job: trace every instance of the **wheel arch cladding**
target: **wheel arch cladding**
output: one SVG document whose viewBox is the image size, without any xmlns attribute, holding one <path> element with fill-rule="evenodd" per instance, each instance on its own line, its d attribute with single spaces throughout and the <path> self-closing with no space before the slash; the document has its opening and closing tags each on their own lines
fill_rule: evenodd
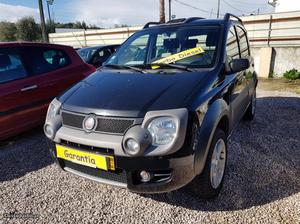
<svg viewBox="0 0 300 224">
<path fill-rule="evenodd" d="M 197 146 L 195 150 L 195 162 L 194 160 L 195 174 L 197 175 L 201 173 L 204 168 L 209 149 L 214 133 L 217 128 L 224 130 L 225 134 L 228 135 L 229 129 L 229 109 L 227 103 L 222 99 L 218 99 L 211 104 L 208 109 L 203 120 L 198 133 L 197 142 Z"/>
</svg>

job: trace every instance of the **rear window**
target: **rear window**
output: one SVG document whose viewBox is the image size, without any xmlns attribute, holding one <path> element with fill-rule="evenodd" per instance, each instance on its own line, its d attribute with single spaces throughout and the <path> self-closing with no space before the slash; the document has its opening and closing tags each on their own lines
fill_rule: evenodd
<svg viewBox="0 0 300 224">
<path fill-rule="evenodd" d="M 27 72 L 24 67 L 20 56 L 16 49 L 0 49 L 0 83 L 3 83 L 12 81 L 24 78 L 27 76 Z"/>
<path fill-rule="evenodd" d="M 70 59 L 66 53 L 62 50 L 58 49 L 44 48 L 26 47 L 24 53 L 24 54 L 27 59 L 27 63 L 29 68 L 32 75 L 37 75 L 45 73 L 50 72 L 63 68 L 67 66 L 71 63 Z"/>
</svg>

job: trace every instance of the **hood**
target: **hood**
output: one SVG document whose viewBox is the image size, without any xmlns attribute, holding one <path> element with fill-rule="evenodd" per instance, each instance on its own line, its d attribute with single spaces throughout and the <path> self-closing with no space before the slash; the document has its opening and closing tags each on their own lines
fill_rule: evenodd
<svg viewBox="0 0 300 224">
<path fill-rule="evenodd" d="M 130 73 L 123 73 L 98 71 L 76 85 L 61 96 L 60 99 L 63 104 L 63 109 L 76 112 L 85 113 L 92 113 L 105 116 L 134 117 L 143 117 L 147 111 L 162 110 L 180 108 L 186 107 L 187 102 L 196 86 L 204 79 L 209 76 L 209 72 L 190 72 L 166 74 L 152 74 Z"/>
</svg>

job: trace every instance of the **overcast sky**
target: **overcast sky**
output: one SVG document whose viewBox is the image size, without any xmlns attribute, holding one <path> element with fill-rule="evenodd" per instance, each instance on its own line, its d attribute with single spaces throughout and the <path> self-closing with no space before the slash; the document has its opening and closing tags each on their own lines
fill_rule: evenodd
<svg viewBox="0 0 300 224">
<path fill-rule="evenodd" d="M 54 3 L 50 10 L 53 11 L 55 20 L 59 22 L 73 22 L 77 20 L 81 21 L 83 20 L 90 24 L 94 24 L 103 27 L 111 27 L 117 24 L 141 25 L 149 21 L 157 21 L 159 17 L 159 0 L 73 0 L 54 0 Z M 217 0 L 172 0 L 172 14 L 176 15 L 177 18 L 197 16 L 208 18 L 212 18 L 216 17 L 217 5 Z M 0 21 L 15 21 L 21 17 L 26 16 L 33 16 L 39 22 L 38 0 L 0 0 Z M 267 4 L 268 0 L 221 0 L 221 13 L 230 12 L 238 15 L 256 13 L 259 9 L 261 13 L 268 13 L 273 11 L 273 8 Z M 44 8 L 45 16 L 47 16 L 46 0 L 44 0 Z M 166 0 L 166 15 L 168 15 L 168 0 Z"/>
</svg>

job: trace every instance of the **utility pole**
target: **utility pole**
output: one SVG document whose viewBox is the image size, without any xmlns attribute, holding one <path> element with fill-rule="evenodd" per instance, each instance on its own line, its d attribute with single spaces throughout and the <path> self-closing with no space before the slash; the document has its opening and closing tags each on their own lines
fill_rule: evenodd
<svg viewBox="0 0 300 224">
<path fill-rule="evenodd" d="M 165 23 L 165 1 L 164 0 L 160 0 L 160 7 L 159 5 L 160 13 L 160 23 Z"/>
<path fill-rule="evenodd" d="M 171 8 L 172 10 L 171 5 L 171 0 L 169 0 L 169 22 L 172 18 L 170 17 L 172 17 Z"/>
<path fill-rule="evenodd" d="M 220 14 L 220 0 L 218 0 L 217 14 L 217 18 L 219 18 Z"/>
<path fill-rule="evenodd" d="M 51 18 L 50 11 L 50 7 L 51 1 L 47 0 L 47 8 L 48 12 L 49 24 L 51 24 Z"/>
<path fill-rule="evenodd" d="M 41 21 L 41 27 L 43 39 L 44 42 L 49 42 L 47 33 L 46 32 L 45 20 L 44 15 L 42 0 L 38 0 L 39 4 L 40 17 Z"/>
</svg>

